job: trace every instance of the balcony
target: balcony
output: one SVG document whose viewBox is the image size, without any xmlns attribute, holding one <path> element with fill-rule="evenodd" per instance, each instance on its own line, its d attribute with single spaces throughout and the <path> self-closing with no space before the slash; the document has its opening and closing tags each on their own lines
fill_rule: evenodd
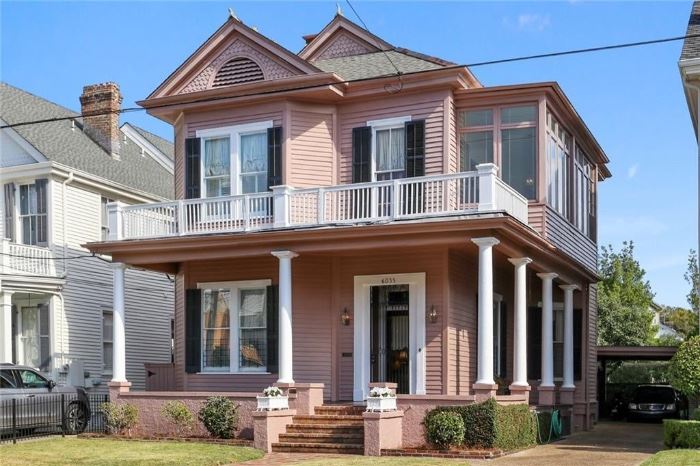
<svg viewBox="0 0 700 466">
<path fill-rule="evenodd" d="M 127 206 L 120 203 L 112 203 L 108 206 L 110 231 L 109 240 L 138 239 L 310 227 L 356 224 L 374 224 L 452 216 L 504 212 L 527 224 L 528 201 L 498 177 L 495 164 L 478 165 L 478 171 L 400 179 L 394 180 L 299 189 L 286 186 L 276 186 L 269 192 L 212 198 L 180 200 L 171 202 Z"/>
<path fill-rule="evenodd" d="M 7 275 L 40 276 L 43 277 L 58 277 L 62 272 L 61 267 L 57 265 L 54 255 L 51 249 L 44 247 L 20 244 L 11 242 L 6 239 L 2 239 L 2 254 L 0 254 L 0 273 Z"/>
</svg>

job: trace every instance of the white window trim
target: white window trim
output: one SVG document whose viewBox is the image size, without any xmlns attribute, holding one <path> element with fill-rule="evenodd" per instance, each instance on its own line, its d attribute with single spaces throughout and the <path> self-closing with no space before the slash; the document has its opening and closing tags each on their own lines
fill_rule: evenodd
<svg viewBox="0 0 700 466">
<path fill-rule="evenodd" d="M 210 370 L 204 369 L 204 352 L 202 351 L 200 357 L 200 370 L 199 374 L 270 374 L 266 367 L 259 369 L 239 369 L 238 365 L 239 357 L 239 313 L 238 292 L 243 289 L 247 289 L 266 288 L 272 284 L 271 279 L 262 279 L 258 280 L 253 280 L 222 282 L 207 282 L 197 283 L 197 288 L 202 290 L 207 289 L 225 289 L 229 290 L 231 297 L 229 320 L 229 347 L 230 351 L 229 358 L 230 363 L 228 371 L 217 368 Z M 204 314 L 202 311 L 201 320 L 202 335 L 200 337 L 200 345 L 202 345 L 204 328 L 203 322 Z"/>
<path fill-rule="evenodd" d="M 229 174 L 231 186 L 231 195 L 241 194 L 240 171 L 239 149 L 241 144 L 240 141 L 241 135 L 261 132 L 273 127 L 273 120 L 224 127 L 204 129 L 196 131 L 196 137 L 201 138 L 200 156 L 200 198 L 206 198 L 206 189 L 204 163 L 205 163 L 205 140 L 212 139 L 227 137 L 229 138 L 230 158 Z"/>
<path fill-rule="evenodd" d="M 412 115 L 396 117 L 391 118 L 367 121 L 366 126 L 371 127 L 371 180 L 376 182 L 376 144 L 377 140 L 376 135 L 377 130 L 396 129 L 404 127 L 406 122 L 412 121 Z"/>
<path fill-rule="evenodd" d="M 21 186 L 30 185 L 36 185 L 36 181 L 42 177 L 37 178 L 24 178 L 11 181 L 14 185 L 14 230 L 15 244 L 23 244 L 23 232 L 22 218 L 31 215 L 36 216 L 45 214 L 31 214 L 23 216 L 21 213 Z M 46 214 L 47 222 L 47 240 L 45 245 L 27 245 L 40 248 L 51 248 L 53 245 L 52 225 L 53 221 L 52 214 L 52 206 L 53 196 L 52 179 L 48 176 L 46 206 L 47 210 Z"/>
</svg>

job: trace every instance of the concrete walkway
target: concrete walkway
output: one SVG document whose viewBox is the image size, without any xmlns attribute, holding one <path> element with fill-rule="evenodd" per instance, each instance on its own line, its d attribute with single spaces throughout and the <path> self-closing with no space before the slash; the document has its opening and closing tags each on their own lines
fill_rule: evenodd
<svg viewBox="0 0 700 466">
<path fill-rule="evenodd" d="M 510 455 L 491 461 L 469 461 L 473 465 L 500 465 L 536 466 L 565 465 L 628 466 L 640 464 L 654 453 L 663 449 L 663 433 L 661 424 L 610 422 L 600 422 L 592 431 L 574 434 L 563 440 Z"/>
</svg>

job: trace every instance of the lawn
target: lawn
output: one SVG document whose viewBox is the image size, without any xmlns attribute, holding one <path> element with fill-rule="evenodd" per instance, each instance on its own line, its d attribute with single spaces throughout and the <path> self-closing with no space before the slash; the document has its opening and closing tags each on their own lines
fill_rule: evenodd
<svg viewBox="0 0 700 466">
<path fill-rule="evenodd" d="M 314 460 L 295 462 L 293 466 L 386 466 L 399 464 L 402 466 L 421 466 L 440 465 L 469 466 L 469 463 L 464 460 L 452 459 L 424 458 L 400 457 L 374 457 L 352 456 L 348 456 L 343 458 L 331 457 L 321 460 Z"/>
<path fill-rule="evenodd" d="M 658 452 L 642 464 L 642 466 L 683 466 L 700 465 L 700 450 L 674 449 L 676 450 L 667 450 Z"/>
<path fill-rule="evenodd" d="M 237 463 L 262 457 L 262 452 L 253 448 L 216 444 L 168 441 L 158 442 L 100 439 L 83 439 L 70 437 L 21 442 L 15 445 L 9 444 L 0 446 L 0 462 L 3 466 L 28 465 L 106 465 L 193 465 L 204 466 Z"/>
</svg>

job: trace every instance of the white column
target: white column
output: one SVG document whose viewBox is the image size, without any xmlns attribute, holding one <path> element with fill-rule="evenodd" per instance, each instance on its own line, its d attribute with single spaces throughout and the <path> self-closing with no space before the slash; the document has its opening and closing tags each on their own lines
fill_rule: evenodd
<svg viewBox="0 0 700 466">
<path fill-rule="evenodd" d="M 113 272 L 113 355 L 112 382 L 126 382 L 125 359 L 125 301 L 124 296 L 125 276 L 126 264 L 116 262 L 112 264 Z"/>
<path fill-rule="evenodd" d="M 508 260 L 515 266 L 514 283 L 514 345 L 513 368 L 513 380 L 512 385 L 526 387 L 528 386 L 527 371 L 527 314 L 526 291 L 527 291 L 526 280 L 527 265 L 533 261 L 529 258 L 512 258 Z"/>
<path fill-rule="evenodd" d="M 574 381 L 574 343 L 573 314 L 573 294 L 574 290 L 578 289 L 578 285 L 561 285 L 560 287 L 564 292 L 564 336 L 563 381 L 562 388 L 575 388 Z"/>
<path fill-rule="evenodd" d="M 2 290 L 0 293 L 0 363 L 12 363 L 12 342 L 13 338 L 12 333 L 12 291 Z"/>
<path fill-rule="evenodd" d="M 494 385 L 493 366 L 493 263 L 492 247 L 500 243 L 498 239 L 490 237 L 473 238 L 472 242 L 479 246 L 478 300 L 478 348 L 477 379 L 476 384 L 485 384 Z"/>
<path fill-rule="evenodd" d="M 284 251 L 273 251 L 272 254 L 279 259 L 279 354 L 278 358 L 279 370 L 279 374 L 278 383 L 294 383 L 293 376 L 293 343 L 292 320 L 292 267 L 291 260 L 299 255 L 291 251 L 286 250 Z"/>
<path fill-rule="evenodd" d="M 552 294 L 553 279 L 558 275 L 554 273 L 540 273 L 536 275 L 542 280 L 542 345 L 541 352 L 541 387 L 554 387 L 553 362 L 553 317 Z"/>
</svg>

